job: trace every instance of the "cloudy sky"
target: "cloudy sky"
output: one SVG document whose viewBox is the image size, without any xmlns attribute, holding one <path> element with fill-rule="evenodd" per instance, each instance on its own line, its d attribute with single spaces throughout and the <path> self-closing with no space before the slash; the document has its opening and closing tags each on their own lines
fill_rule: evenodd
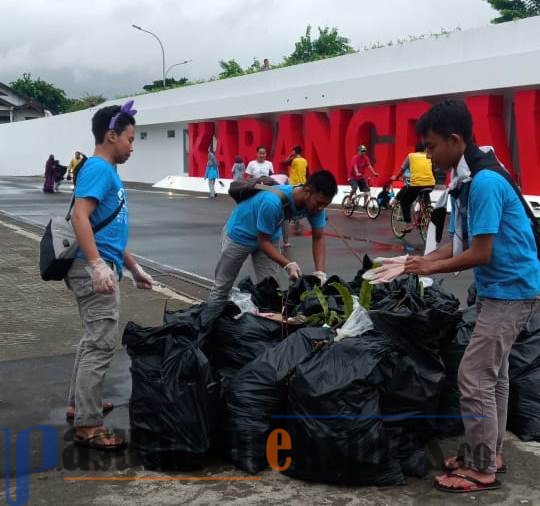
<svg viewBox="0 0 540 506">
<path fill-rule="evenodd" d="M 161 53 L 158 44 L 151 36 L 133 29 L 131 25 L 136 24 L 158 34 L 165 46 L 167 65 L 188 59 L 194 61 L 173 70 L 170 76 L 177 78 L 206 79 L 219 73 L 218 60 L 235 58 L 245 67 L 256 57 L 277 62 L 290 53 L 307 24 L 336 26 L 342 34 L 349 38 L 353 47 L 360 48 L 378 41 L 382 43 L 415 34 L 421 34 L 459 27 L 465 29 L 486 25 L 496 14 L 485 0 L 146 0 L 2 0 L 2 27 L 0 31 L 0 82 L 8 83 L 25 72 L 54 83 L 64 89 L 70 97 L 86 94 L 102 94 L 110 98 L 138 91 L 144 84 L 161 77 Z"/>
</svg>

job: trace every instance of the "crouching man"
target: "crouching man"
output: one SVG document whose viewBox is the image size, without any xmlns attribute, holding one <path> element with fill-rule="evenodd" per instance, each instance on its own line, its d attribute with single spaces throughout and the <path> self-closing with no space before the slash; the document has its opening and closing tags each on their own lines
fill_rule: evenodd
<svg viewBox="0 0 540 506">
<path fill-rule="evenodd" d="M 271 276 L 277 278 L 279 268 L 284 268 L 291 280 L 297 279 L 302 274 L 299 265 L 282 254 L 279 249 L 279 242 L 285 214 L 280 196 L 268 191 L 260 191 L 253 196 L 239 203 L 233 211 L 223 230 L 221 255 L 215 270 L 215 283 L 209 297 L 209 303 L 222 303 L 226 301 L 246 257 L 251 256 L 257 282 Z M 307 218 L 312 228 L 312 247 L 315 270 L 314 274 L 324 283 L 326 279 L 325 268 L 325 241 L 323 232 L 326 222 L 325 208 L 328 207 L 337 192 L 336 180 L 330 172 L 322 170 L 313 174 L 303 186 L 278 185 L 271 187 L 282 192 L 287 197 L 290 211 L 287 218 L 292 219 Z"/>
</svg>

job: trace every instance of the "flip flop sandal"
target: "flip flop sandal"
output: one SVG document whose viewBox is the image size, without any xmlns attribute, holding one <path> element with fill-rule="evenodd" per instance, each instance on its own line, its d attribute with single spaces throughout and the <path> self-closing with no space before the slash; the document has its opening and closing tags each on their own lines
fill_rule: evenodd
<svg viewBox="0 0 540 506">
<path fill-rule="evenodd" d="M 106 403 L 103 408 L 103 412 L 102 410 L 103 415 L 105 415 L 114 409 L 114 405 L 111 403 Z M 66 413 L 66 418 L 69 419 L 74 419 L 75 417 L 75 413 L 67 412 Z"/>
<path fill-rule="evenodd" d="M 442 471 L 447 473 L 451 473 L 459 470 L 459 466 L 458 468 L 447 467 L 444 463 L 441 467 Z M 503 474 L 507 473 L 507 467 L 505 463 L 501 467 L 496 470 L 496 474 Z M 464 459 L 461 457 L 457 457 L 455 462 L 459 465 L 464 463 Z"/>
<path fill-rule="evenodd" d="M 74 443 L 78 445 L 102 451 L 113 451 L 125 449 L 127 446 L 127 441 L 122 437 L 117 436 L 111 431 L 102 431 L 88 437 L 82 436 L 75 434 L 74 439 Z M 119 442 L 112 444 L 99 443 L 99 441 L 103 441 L 105 439 L 117 439 Z"/>
<path fill-rule="evenodd" d="M 446 475 L 449 477 L 458 478 L 470 482 L 472 486 L 466 487 L 449 487 L 442 485 L 436 481 L 435 481 L 434 485 L 436 489 L 443 492 L 452 493 L 467 493 L 480 492 L 500 489 L 502 485 L 496 478 L 493 482 L 486 484 L 470 476 L 465 475 L 460 473 L 450 473 Z"/>
</svg>

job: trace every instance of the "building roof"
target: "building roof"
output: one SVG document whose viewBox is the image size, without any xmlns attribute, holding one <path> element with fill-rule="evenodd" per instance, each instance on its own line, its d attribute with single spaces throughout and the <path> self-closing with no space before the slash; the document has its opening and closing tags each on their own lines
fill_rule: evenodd
<svg viewBox="0 0 540 506">
<path fill-rule="evenodd" d="M 12 105 L 16 110 L 25 109 L 32 109 L 43 114 L 46 108 L 39 102 L 15 90 L 4 83 L 0 82 L 0 100 L 7 105 Z M 10 95 L 18 98 L 19 99 L 18 103 L 14 103 L 12 99 L 10 99 Z"/>
<path fill-rule="evenodd" d="M 180 88 L 133 97 L 138 114 L 136 123 L 143 124 L 209 120 L 267 113 L 320 109 L 324 110 L 330 107 L 376 103 L 422 97 L 433 97 L 477 91 L 499 90 L 520 86 L 536 86 L 540 84 L 540 36 L 540 16 L 522 20 L 457 32 L 377 49 L 359 52 L 339 57 Z M 125 99 L 110 101 L 105 105 L 122 103 Z"/>
</svg>

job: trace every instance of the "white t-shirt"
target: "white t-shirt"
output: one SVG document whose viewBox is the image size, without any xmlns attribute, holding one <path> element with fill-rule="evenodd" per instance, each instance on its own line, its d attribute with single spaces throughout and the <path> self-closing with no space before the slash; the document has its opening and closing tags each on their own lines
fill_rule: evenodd
<svg viewBox="0 0 540 506">
<path fill-rule="evenodd" d="M 273 174 L 273 163 L 267 160 L 261 163 L 256 160 L 252 160 L 254 161 L 250 161 L 246 169 L 246 173 L 256 178 Z"/>
</svg>

